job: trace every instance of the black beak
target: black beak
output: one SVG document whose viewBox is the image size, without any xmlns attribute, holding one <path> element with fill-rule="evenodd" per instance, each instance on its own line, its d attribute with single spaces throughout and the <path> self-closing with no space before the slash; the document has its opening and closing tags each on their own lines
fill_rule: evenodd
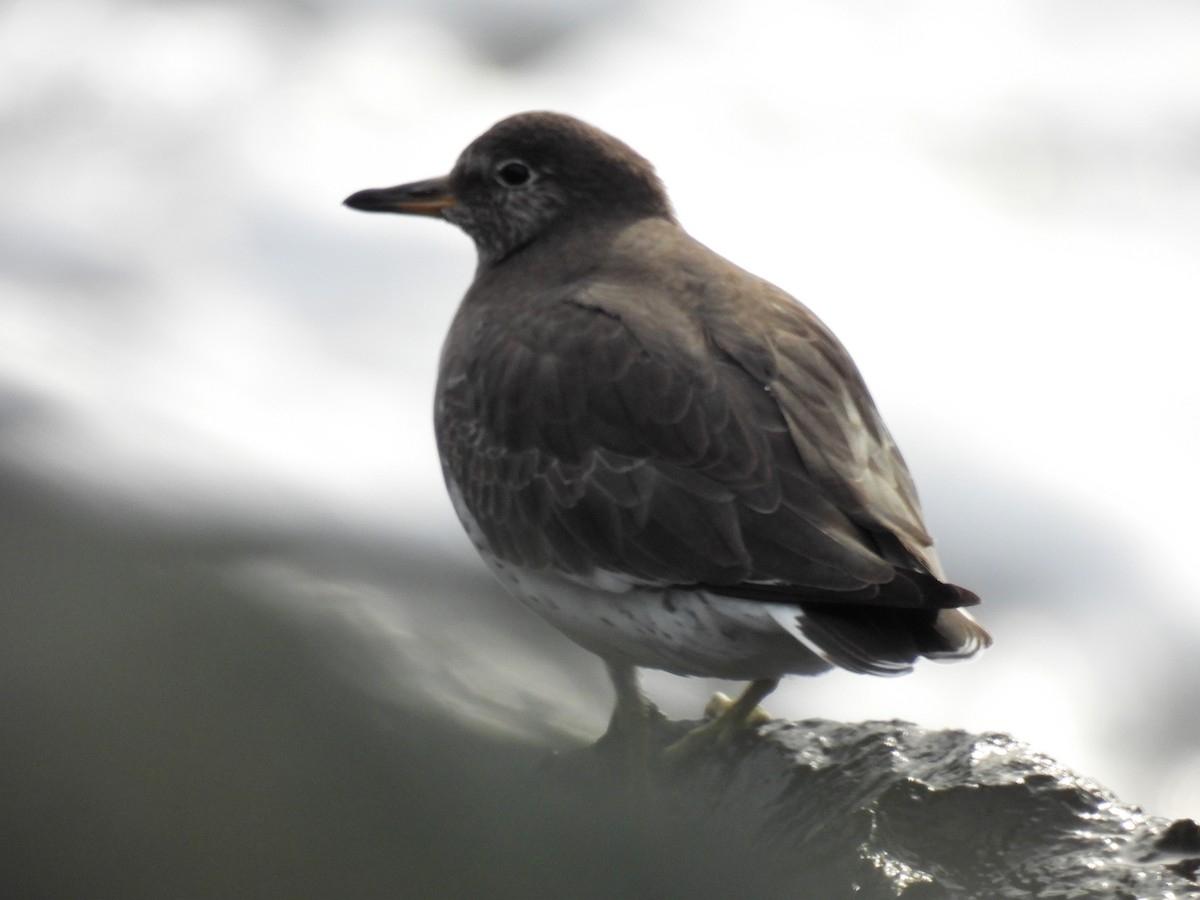
<svg viewBox="0 0 1200 900">
<path fill-rule="evenodd" d="M 447 176 L 386 188 L 360 190 L 344 200 L 344 205 L 357 210 L 372 212 L 386 212 L 441 217 L 444 210 L 453 206 L 458 202 L 451 190 Z"/>
</svg>

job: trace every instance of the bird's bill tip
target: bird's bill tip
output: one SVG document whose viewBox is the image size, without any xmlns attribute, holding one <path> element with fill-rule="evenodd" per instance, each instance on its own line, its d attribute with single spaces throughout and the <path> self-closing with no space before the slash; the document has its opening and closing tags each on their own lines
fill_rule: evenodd
<svg viewBox="0 0 1200 900">
<path fill-rule="evenodd" d="M 447 177 L 440 177 L 393 187 L 361 190 L 347 197 L 343 202 L 346 206 L 360 211 L 383 212 L 440 217 L 445 210 L 455 205 L 457 200 L 450 188 Z"/>
</svg>

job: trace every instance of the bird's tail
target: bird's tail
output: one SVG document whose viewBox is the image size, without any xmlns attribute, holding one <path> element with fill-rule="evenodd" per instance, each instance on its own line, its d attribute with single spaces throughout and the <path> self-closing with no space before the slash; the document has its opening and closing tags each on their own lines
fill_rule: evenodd
<svg viewBox="0 0 1200 900">
<path fill-rule="evenodd" d="M 920 657 L 944 661 L 968 658 L 991 644 L 991 637 L 969 614 L 959 609 L 921 610 L 856 605 L 840 608 L 827 604 L 784 605 L 771 603 L 769 610 L 773 618 L 795 638 L 832 665 L 854 672 L 887 677 L 908 674 Z"/>
<path fill-rule="evenodd" d="M 944 661 L 971 657 L 992 645 L 992 637 L 969 613 L 960 609 L 944 609 L 939 611 L 928 628 L 917 632 L 919 653 L 923 656 L 931 659 Z"/>
</svg>

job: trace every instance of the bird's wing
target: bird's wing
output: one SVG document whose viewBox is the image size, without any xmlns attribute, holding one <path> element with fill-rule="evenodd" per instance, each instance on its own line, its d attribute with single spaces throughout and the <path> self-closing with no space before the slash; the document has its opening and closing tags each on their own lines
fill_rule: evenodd
<svg viewBox="0 0 1200 900">
<path fill-rule="evenodd" d="M 916 488 L 899 450 L 881 418 L 860 373 L 841 343 L 808 309 L 772 285 L 757 282 L 765 302 L 737 307 L 729 315 L 715 315 L 710 319 L 711 337 L 723 352 L 743 366 L 749 379 L 768 387 L 775 398 L 805 468 L 824 493 L 855 522 L 871 531 L 885 556 L 895 564 L 919 567 L 941 579 L 943 572 L 924 524 Z M 737 315 L 755 317 L 755 323 L 738 321 Z"/>
<path fill-rule="evenodd" d="M 519 564 L 628 583 L 705 584 L 736 596 L 848 601 L 899 606 L 955 606 L 973 601 L 972 595 L 930 577 L 919 557 L 899 572 L 878 538 L 890 519 L 872 514 L 874 482 L 856 473 L 883 459 L 881 479 L 901 485 L 883 495 L 901 511 L 912 492 L 906 473 L 864 391 L 859 410 L 868 414 L 866 439 L 839 395 L 862 384 L 844 385 L 846 367 L 858 378 L 838 345 L 821 348 L 837 364 L 816 373 L 830 385 L 813 389 L 795 371 L 807 364 L 802 346 L 813 337 L 801 332 L 781 345 L 775 370 L 758 375 L 748 354 L 684 310 L 648 299 L 642 308 L 607 302 L 603 291 L 594 291 L 536 310 L 514 311 L 507 319 L 471 325 L 459 360 L 444 358 L 437 426 L 447 474 L 498 556 Z M 914 498 L 910 520 L 920 529 Z M 653 328 L 643 311 L 654 308 Z"/>
</svg>

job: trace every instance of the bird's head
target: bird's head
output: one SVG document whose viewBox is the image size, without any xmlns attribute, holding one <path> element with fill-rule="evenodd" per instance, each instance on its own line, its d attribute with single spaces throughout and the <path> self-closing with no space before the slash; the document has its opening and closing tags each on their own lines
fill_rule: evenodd
<svg viewBox="0 0 1200 900">
<path fill-rule="evenodd" d="M 359 191 L 346 199 L 345 204 L 358 210 L 426 215 L 443 218 L 459 226 L 474 240 L 482 263 L 497 263 L 549 231 L 614 220 L 625 221 L 649 217 L 673 218 L 668 198 L 650 163 L 619 140 L 575 118 L 551 112 L 529 112 L 503 119 L 465 148 L 449 175 L 389 188 Z"/>
</svg>

